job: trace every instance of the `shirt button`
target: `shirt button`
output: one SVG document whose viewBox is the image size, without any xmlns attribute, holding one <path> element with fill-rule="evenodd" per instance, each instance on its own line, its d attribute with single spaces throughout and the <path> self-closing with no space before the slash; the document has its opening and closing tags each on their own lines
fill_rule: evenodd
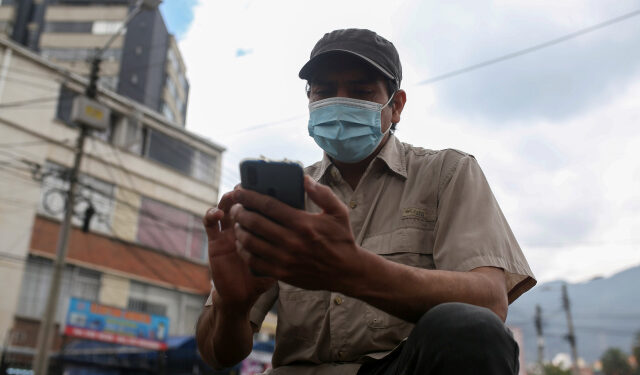
<svg viewBox="0 0 640 375">
<path fill-rule="evenodd" d="M 357 202 L 355 200 L 351 200 L 349 203 L 349 205 L 351 209 L 355 209 L 357 206 Z"/>
<path fill-rule="evenodd" d="M 337 297 L 334 299 L 334 303 L 338 305 L 342 304 L 343 300 L 341 297 Z"/>
</svg>

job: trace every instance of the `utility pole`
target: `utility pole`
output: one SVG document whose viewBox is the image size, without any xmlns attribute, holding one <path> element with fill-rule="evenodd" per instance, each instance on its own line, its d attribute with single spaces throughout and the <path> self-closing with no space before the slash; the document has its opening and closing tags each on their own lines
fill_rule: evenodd
<svg viewBox="0 0 640 375">
<path fill-rule="evenodd" d="M 535 324 L 537 335 L 537 345 L 538 353 L 537 361 L 541 369 L 543 368 L 544 364 L 544 343 L 542 323 L 542 310 L 540 305 L 536 305 Z"/>
<path fill-rule="evenodd" d="M 78 176 L 83 154 L 85 140 L 90 129 L 105 130 L 109 124 L 110 109 L 96 101 L 97 91 L 97 85 L 102 54 L 125 29 L 127 24 L 143 9 L 155 10 L 162 0 L 137 0 L 136 4 L 122 24 L 120 28 L 107 42 L 102 48 L 97 49 L 92 61 L 88 84 L 84 96 L 80 95 L 74 99 L 71 119 L 78 126 L 80 130 L 75 149 L 74 163 L 69 175 L 69 188 L 67 192 L 65 212 L 59 233 L 51 283 L 45 309 L 39 326 L 36 352 L 33 363 L 33 370 L 35 375 L 46 375 L 49 367 L 49 352 L 55 333 L 53 329 L 58 306 L 58 302 L 71 228 L 74 201 L 76 193 Z"/>
<path fill-rule="evenodd" d="M 566 337 L 570 344 L 573 364 L 572 368 L 574 375 L 579 375 L 578 361 L 578 357 L 576 345 L 576 340 L 572 317 L 570 308 L 570 304 L 566 282 L 562 286 L 562 295 L 563 307 L 566 313 L 567 322 L 568 328 L 568 333 Z"/>
<path fill-rule="evenodd" d="M 82 123 L 77 123 L 80 129 L 75 148 L 74 163 L 68 177 L 69 183 L 69 188 L 67 192 L 64 217 L 59 231 L 56 255 L 53 266 L 53 273 L 46 305 L 38 332 L 38 337 L 33 369 L 35 375 L 46 375 L 49 367 L 49 352 L 55 333 L 53 329 L 57 310 L 61 283 L 64 270 L 69 238 L 71 230 L 71 220 L 73 216 L 73 209 L 76 193 L 79 171 L 83 155 L 85 139 L 88 133 L 89 127 Z M 88 85 L 85 92 L 86 96 L 93 100 L 97 94 L 97 82 L 99 74 L 100 56 L 96 54 L 92 61 Z"/>
</svg>

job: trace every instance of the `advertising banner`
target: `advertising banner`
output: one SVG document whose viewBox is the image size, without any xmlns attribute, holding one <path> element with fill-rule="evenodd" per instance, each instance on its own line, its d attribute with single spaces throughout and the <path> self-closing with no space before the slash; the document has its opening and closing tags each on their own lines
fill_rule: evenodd
<svg viewBox="0 0 640 375">
<path fill-rule="evenodd" d="M 169 317 L 148 314 L 112 307 L 72 297 L 70 302 L 66 320 L 65 334 L 69 336 L 139 347 L 155 350 L 163 350 L 167 348 L 166 339 L 168 335 L 169 323 Z"/>
</svg>

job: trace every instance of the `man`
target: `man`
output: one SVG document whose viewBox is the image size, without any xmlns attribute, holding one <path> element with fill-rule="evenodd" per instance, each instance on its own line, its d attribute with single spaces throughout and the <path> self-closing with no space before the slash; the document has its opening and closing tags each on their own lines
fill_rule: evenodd
<svg viewBox="0 0 640 375">
<path fill-rule="evenodd" d="M 454 150 L 432 151 L 401 143 L 393 134 L 408 96 L 400 87 L 402 75 L 400 61 L 393 44 L 369 30 L 348 29 L 329 32 L 317 43 L 298 76 L 307 80 L 310 114 L 309 133 L 325 152 L 323 160 L 305 169 L 306 211 L 296 210 L 269 197 L 239 188 L 224 195 L 217 207 L 208 211 L 203 221 L 209 238 L 210 265 L 215 287 L 197 325 L 197 340 L 202 358 L 215 367 L 229 366 L 245 358 L 252 349 L 252 337 L 273 305 L 277 303 L 278 321 L 272 374 L 516 374 L 518 370 L 518 347 L 504 323 L 509 303 L 535 284 L 531 271 L 474 157 Z"/>
</svg>

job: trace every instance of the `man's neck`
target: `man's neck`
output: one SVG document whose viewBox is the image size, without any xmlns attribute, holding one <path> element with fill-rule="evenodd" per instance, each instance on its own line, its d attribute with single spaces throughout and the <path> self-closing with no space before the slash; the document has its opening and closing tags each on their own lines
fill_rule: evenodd
<svg viewBox="0 0 640 375">
<path fill-rule="evenodd" d="M 363 160 L 359 162 L 355 163 L 346 163 L 335 160 L 333 162 L 340 172 L 343 179 L 350 185 L 353 190 L 355 190 L 360 180 L 364 174 L 367 168 L 371 162 L 378 154 L 384 146 L 391 136 L 388 133 L 383 139 L 380 144 L 373 153 Z"/>
</svg>

